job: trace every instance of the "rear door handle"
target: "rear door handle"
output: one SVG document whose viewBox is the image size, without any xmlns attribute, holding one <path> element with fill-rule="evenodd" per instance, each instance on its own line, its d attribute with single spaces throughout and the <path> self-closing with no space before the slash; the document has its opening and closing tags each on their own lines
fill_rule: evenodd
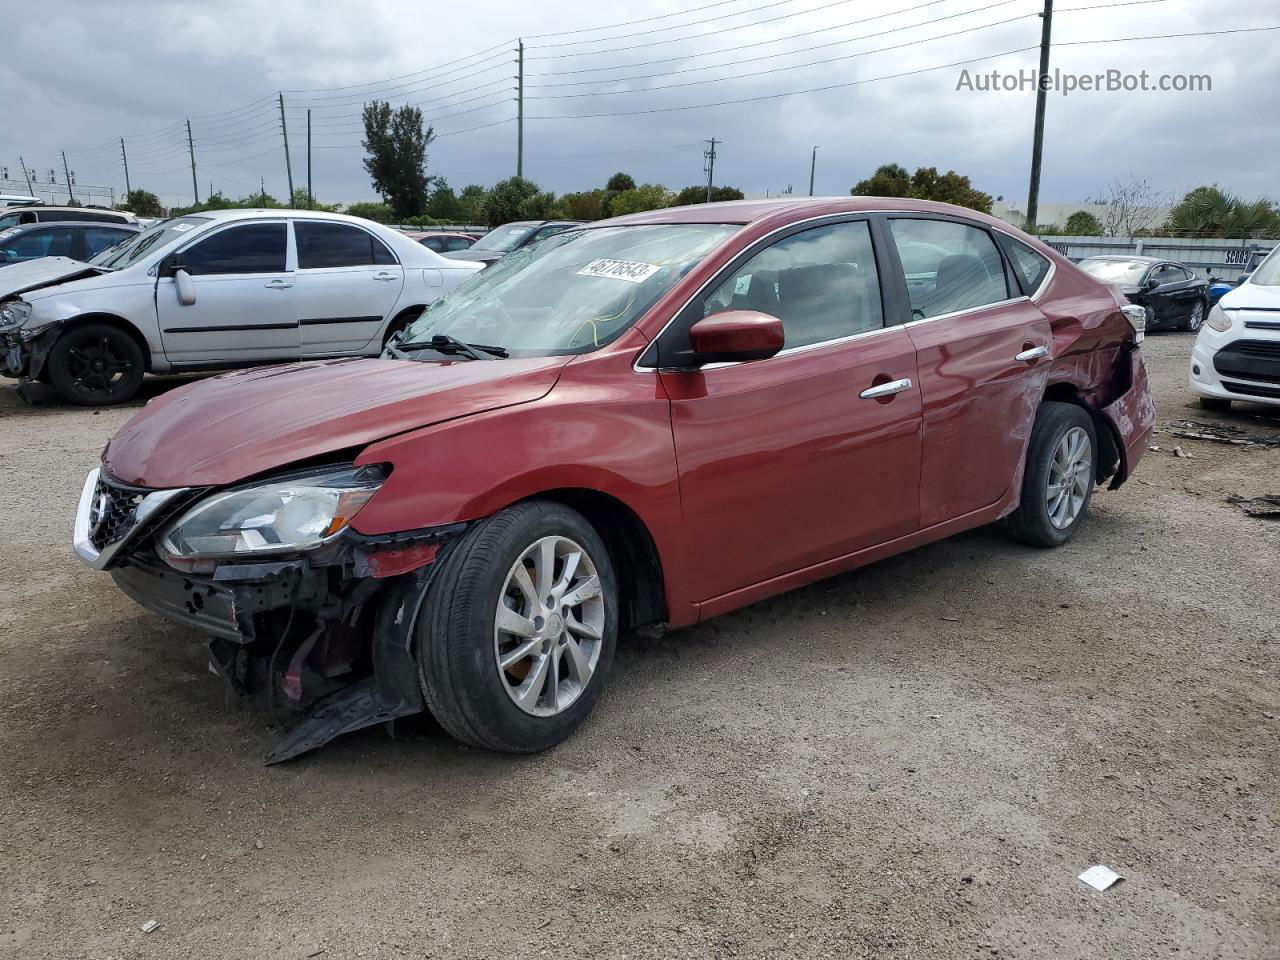
<svg viewBox="0 0 1280 960">
<path fill-rule="evenodd" d="M 268 289 L 276 289 L 281 290 L 290 288 L 294 285 L 292 283 L 277 279 L 267 282 L 264 286 Z"/>
<path fill-rule="evenodd" d="M 1024 350 L 1014 356 L 1016 361 L 1029 363 L 1049 356 L 1049 349 L 1043 345 Z"/>
<path fill-rule="evenodd" d="M 383 281 L 385 282 L 395 280 L 397 275 L 383 271 L 385 272 L 380 272 L 372 277 L 376 280 Z"/>
<path fill-rule="evenodd" d="M 859 396 L 864 399 L 875 399 L 893 395 L 911 389 L 914 384 L 909 377 L 900 379 L 873 386 L 862 391 Z"/>
</svg>

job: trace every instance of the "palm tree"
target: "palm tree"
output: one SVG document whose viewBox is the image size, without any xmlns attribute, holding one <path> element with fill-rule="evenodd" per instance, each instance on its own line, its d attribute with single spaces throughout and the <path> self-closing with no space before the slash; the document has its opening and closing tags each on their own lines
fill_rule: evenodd
<svg viewBox="0 0 1280 960">
<path fill-rule="evenodd" d="M 1269 200 L 1263 198 L 1247 203 L 1234 194 L 1220 190 L 1217 186 L 1201 186 L 1190 191 L 1170 212 L 1165 224 L 1165 229 L 1180 236 L 1238 238 L 1260 237 L 1280 232 L 1280 214 Z"/>
</svg>

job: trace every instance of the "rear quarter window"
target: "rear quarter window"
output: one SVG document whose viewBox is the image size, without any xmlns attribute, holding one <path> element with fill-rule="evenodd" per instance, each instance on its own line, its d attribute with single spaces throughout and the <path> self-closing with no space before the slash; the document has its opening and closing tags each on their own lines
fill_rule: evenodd
<svg viewBox="0 0 1280 960">
<path fill-rule="evenodd" d="M 1037 291 L 1049 273 L 1051 262 L 1045 257 L 1025 244 L 1011 237 L 1000 235 L 1014 271 L 1024 294 L 1031 295 Z"/>
</svg>

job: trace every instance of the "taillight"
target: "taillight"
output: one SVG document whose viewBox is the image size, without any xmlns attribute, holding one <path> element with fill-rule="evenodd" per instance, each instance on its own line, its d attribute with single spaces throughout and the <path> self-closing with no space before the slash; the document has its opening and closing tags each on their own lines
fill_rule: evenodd
<svg viewBox="0 0 1280 960">
<path fill-rule="evenodd" d="M 1122 312 L 1134 330 L 1135 343 L 1142 343 L 1145 337 L 1146 313 L 1146 308 L 1142 306 L 1133 304 L 1127 304 L 1121 307 Z"/>
</svg>

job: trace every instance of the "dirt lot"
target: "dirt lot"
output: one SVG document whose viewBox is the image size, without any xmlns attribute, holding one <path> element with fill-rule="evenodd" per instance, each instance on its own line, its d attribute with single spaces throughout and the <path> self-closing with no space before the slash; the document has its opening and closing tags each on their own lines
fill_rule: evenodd
<svg viewBox="0 0 1280 960">
<path fill-rule="evenodd" d="M 1161 430 L 1132 484 L 1095 498 L 1091 521 L 1067 548 L 1046 553 L 1014 545 L 996 529 L 977 531 L 659 640 L 624 638 L 610 689 L 586 727 L 561 749 L 526 759 L 469 751 L 425 727 L 398 741 L 368 730 L 278 769 L 260 765 L 273 733 L 263 716 L 226 711 L 199 639 L 144 612 L 72 557 L 68 541 L 78 487 L 106 439 L 133 411 L 24 406 L 0 386 L 0 882 L 0 957 L 649 957 L 1280 957 L 1280 625 L 1277 621 L 1280 522 L 1247 518 L 1223 497 L 1280 492 L 1280 448 L 1236 447 L 1171 437 L 1179 418 L 1233 424 L 1256 434 L 1280 436 L 1280 416 L 1202 415 L 1182 386 L 1190 337 L 1166 333 L 1147 342 Z M 1106 893 L 1094 893 L 1075 877 L 1100 862 L 1128 878 Z"/>
</svg>

